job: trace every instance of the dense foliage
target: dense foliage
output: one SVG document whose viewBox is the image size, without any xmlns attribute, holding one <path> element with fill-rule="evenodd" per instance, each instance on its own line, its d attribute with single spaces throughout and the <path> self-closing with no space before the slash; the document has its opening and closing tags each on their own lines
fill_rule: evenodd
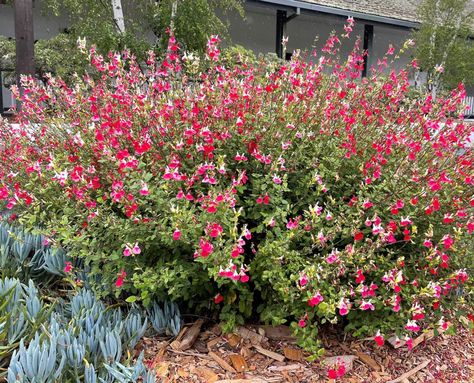
<svg viewBox="0 0 474 383">
<path fill-rule="evenodd" d="M 312 52 L 313 64 L 296 54 L 290 62 L 246 63 L 227 67 L 222 64 L 217 37 L 209 39 L 205 64 L 182 52 L 172 37 L 164 60 L 157 61 L 152 52 L 143 68 L 126 52 L 103 57 L 90 49 L 90 59 L 99 76 L 87 77 L 69 86 L 57 78 L 51 78 L 46 87 L 26 78 L 20 126 L 2 129 L 0 197 L 8 209 L 16 209 L 20 222 L 28 227 L 42 224 L 42 231 L 51 242 L 65 247 L 71 257 L 83 259 L 93 275 L 101 275 L 98 292 L 113 286 L 117 294 L 149 304 L 153 297 L 168 297 L 197 308 L 214 304 L 229 327 L 257 313 L 262 321 L 277 323 L 290 321 L 303 346 L 317 351 L 316 332 L 321 323 L 345 322 L 346 329 L 358 335 L 375 335 L 378 343 L 393 332 L 408 339 L 428 325 L 444 326 L 469 295 L 467 267 L 471 264 L 474 201 L 473 152 L 467 145 L 472 128 L 458 119 L 465 93 L 462 84 L 446 98 L 432 99 L 431 95 L 417 101 L 409 96 L 409 68 L 383 76 L 392 48 L 371 78 L 359 79 L 364 60 L 357 44 L 347 61 L 337 60 L 340 38 L 333 34 L 320 53 Z M 344 37 L 350 34 L 353 21 L 349 19 Z"/>
<path fill-rule="evenodd" d="M 422 22 L 420 28 L 413 33 L 416 41 L 415 54 L 419 62 L 421 70 L 425 72 L 427 76 L 426 86 L 431 90 L 448 90 L 456 86 L 459 82 L 463 82 L 467 85 L 474 85 L 474 44 L 472 43 L 473 27 L 474 6 L 470 0 L 424 0 L 421 4 L 419 10 L 419 17 Z"/>
</svg>

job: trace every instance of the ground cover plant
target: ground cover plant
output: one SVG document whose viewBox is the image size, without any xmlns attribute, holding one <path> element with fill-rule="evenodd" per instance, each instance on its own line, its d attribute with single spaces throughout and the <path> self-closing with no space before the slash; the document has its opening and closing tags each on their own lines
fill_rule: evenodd
<svg viewBox="0 0 474 383">
<path fill-rule="evenodd" d="M 171 36 L 165 60 L 157 61 L 151 52 L 146 63 L 139 63 L 125 51 L 103 57 L 90 48 L 89 57 L 96 72 L 69 85 L 54 77 L 44 86 L 26 77 L 19 126 L 5 126 L 1 133 L 0 197 L 12 214 L 11 220 L 40 231 L 54 245 L 63 247 L 72 259 L 82 259 L 91 276 L 100 275 L 94 284 L 97 292 L 148 305 L 156 298 L 169 298 L 196 311 L 210 307 L 219 311 L 227 329 L 251 317 L 276 324 L 290 322 L 302 346 L 318 354 L 317 330 L 324 323 L 341 323 L 356 336 L 372 336 L 379 345 L 393 332 L 410 344 L 412 336 L 428 326 L 447 327 L 449 319 L 467 309 L 472 295 L 467 267 L 472 266 L 472 244 L 474 200 L 473 151 L 468 145 L 472 127 L 460 120 L 465 92 L 462 85 L 444 97 L 411 98 L 409 74 L 418 64 L 397 72 L 386 69 L 397 54 L 391 46 L 369 78 L 360 79 L 364 59 L 358 43 L 348 58 L 338 58 L 340 42 L 351 34 L 353 21 L 349 18 L 343 36 L 331 35 L 321 52 L 312 52 L 307 59 L 296 53 L 290 62 L 240 62 L 231 66 L 221 60 L 218 37 L 210 38 L 204 60 L 183 52 Z"/>
<path fill-rule="evenodd" d="M 181 325 L 180 313 L 176 305 L 168 301 L 164 303 L 153 302 L 147 310 L 139 306 L 100 300 L 91 290 L 87 270 L 83 270 L 81 260 L 72 260 L 59 248 L 53 249 L 41 235 L 27 233 L 17 225 L 10 224 L 6 215 L 0 221 L 0 378 L 10 383 L 21 382 L 72 382 L 83 381 L 87 383 L 102 382 L 155 382 L 155 375 L 144 365 L 143 354 L 136 355 L 134 350 L 143 335 L 177 335 Z M 72 280 L 70 271 L 73 267 L 76 271 L 77 281 Z"/>
</svg>

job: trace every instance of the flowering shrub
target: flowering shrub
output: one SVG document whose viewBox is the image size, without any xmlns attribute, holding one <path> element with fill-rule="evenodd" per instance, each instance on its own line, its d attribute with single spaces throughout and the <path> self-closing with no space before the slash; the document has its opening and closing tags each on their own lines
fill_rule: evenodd
<svg viewBox="0 0 474 383">
<path fill-rule="evenodd" d="M 86 77 L 70 88 L 56 77 L 43 87 L 26 78 L 20 127 L 3 130 L 0 196 L 8 209 L 15 209 L 24 225 L 41 222 L 51 242 L 61 244 L 71 256 L 84 258 L 105 288 L 110 287 L 130 301 L 143 300 L 146 305 L 153 296 L 169 296 L 193 306 L 212 304 L 220 307 L 221 317 L 230 327 L 257 312 L 265 322 L 280 323 L 290 320 L 304 347 L 317 351 L 316 334 L 319 324 L 343 322 L 354 334 L 374 336 L 379 345 L 393 332 L 408 339 L 429 324 L 445 323 L 463 294 L 472 247 L 474 199 L 473 152 L 466 144 L 472 128 L 458 119 L 465 93 L 461 85 L 446 98 L 412 100 L 408 78 L 410 69 L 382 74 L 395 52 L 391 48 L 370 78 L 359 79 L 364 60 L 357 44 L 345 62 L 337 59 L 340 37 L 332 35 L 313 64 L 295 54 L 292 61 L 263 65 L 248 62 L 230 67 L 222 66 L 217 37 L 209 39 L 205 71 L 198 72 L 190 56 L 183 56 L 172 38 L 165 61 L 157 62 L 151 53 L 146 65 L 140 66 L 127 52 L 101 57 L 91 48 L 90 57 L 98 76 Z M 344 37 L 349 36 L 353 22 L 349 19 Z"/>
</svg>

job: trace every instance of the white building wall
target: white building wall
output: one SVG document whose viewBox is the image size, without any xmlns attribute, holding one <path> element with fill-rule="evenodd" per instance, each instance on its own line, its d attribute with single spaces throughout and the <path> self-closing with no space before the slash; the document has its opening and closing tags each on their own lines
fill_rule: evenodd
<svg viewBox="0 0 474 383">
<path fill-rule="evenodd" d="M 374 31 L 373 44 L 374 48 L 371 57 L 371 65 L 377 66 L 377 61 L 383 58 L 387 51 L 390 44 L 394 46 L 396 54 L 401 49 L 407 40 L 411 38 L 411 33 L 409 29 L 398 28 L 394 26 L 382 25 L 378 24 L 374 26 Z M 388 70 L 394 69 L 399 70 L 405 68 L 410 63 L 412 58 L 408 52 L 402 55 L 391 64 Z"/>
<path fill-rule="evenodd" d="M 230 26 L 229 31 L 231 43 L 241 45 L 252 50 L 257 54 L 275 52 L 276 38 L 276 7 L 258 5 L 251 3 L 245 3 L 245 17 L 243 20 L 236 12 L 226 16 Z M 344 33 L 345 18 L 326 14 L 305 11 L 301 10 L 301 14 L 287 23 L 286 34 L 289 38 L 286 52 L 291 52 L 297 49 L 311 53 L 314 48 L 319 52 L 327 39 L 333 31 L 339 34 Z M 393 44 L 397 50 L 402 47 L 406 40 L 410 38 L 410 30 L 398 27 L 378 24 L 374 24 L 373 49 L 369 58 L 369 65 L 376 65 L 378 59 L 382 58 L 387 51 L 389 44 Z M 356 22 L 350 40 L 344 39 L 340 50 L 340 58 L 345 59 L 353 48 L 357 37 L 361 38 L 360 48 L 363 48 L 364 22 Z M 392 67 L 399 69 L 405 67 L 410 61 L 410 56 L 406 54 L 396 61 Z M 289 17 L 293 11 L 288 11 Z"/>
<path fill-rule="evenodd" d="M 276 16 L 276 9 L 269 7 L 258 6 L 246 3 L 245 6 L 245 15 L 244 19 L 236 12 L 229 11 L 225 16 L 229 25 L 230 43 L 241 45 L 246 48 L 250 49 L 256 53 L 264 53 L 275 52 Z"/>
</svg>

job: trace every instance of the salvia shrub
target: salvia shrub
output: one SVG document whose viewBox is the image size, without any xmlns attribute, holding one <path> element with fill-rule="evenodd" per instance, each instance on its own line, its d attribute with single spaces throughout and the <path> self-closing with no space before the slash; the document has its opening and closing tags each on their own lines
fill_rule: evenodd
<svg viewBox="0 0 474 383">
<path fill-rule="evenodd" d="M 349 19 L 344 36 L 331 35 L 321 51 L 294 55 L 290 62 L 255 63 L 250 60 L 231 67 L 222 64 L 217 36 L 209 40 L 205 64 L 182 52 L 171 37 L 166 58 L 158 63 L 152 53 L 142 65 L 126 52 L 102 57 L 92 48 L 88 53 L 96 72 L 68 86 L 58 78 L 50 78 L 45 86 L 25 77 L 20 126 L 6 126 L 3 131 L 0 197 L 8 210 L 16 207 L 20 221 L 26 225 L 42 222 L 45 237 L 67 249 L 71 257 L 84 259 L 93 274 L 101 274 L 103 286 L 112 286 L 131 301 L 141 300 L 148 306 L 154 296 L 183 301 L 196 308 L 216 304 L 229 327 L 257 313 L 263 321 L 274 323 L 290 321 L 303 346 L 318 351 L 315 341 L 318 327 L 324 323 L 343 323 L 354 335 L 374 336 L 377 342 L 394 333 L 410 342 L 412 336 L 430 325 L 446 327 L 451 315 L 460 311 L 469 294 L 467 266 L 472 259 L 474 192 L 473 152 L 467 140 L 474 129 L 460 119 L 465 91 L 462 85 L 444 97 L 411 98 L 409 77 L 417 62 L 397 72 L 389 68 L 397 54 L 391 46 L 368 78 L 361 79 L 363 57 L 358 41 L 347 59 L 338 59 L 340 42 L 350 35 L 353 21 Z"/>
</svg>

